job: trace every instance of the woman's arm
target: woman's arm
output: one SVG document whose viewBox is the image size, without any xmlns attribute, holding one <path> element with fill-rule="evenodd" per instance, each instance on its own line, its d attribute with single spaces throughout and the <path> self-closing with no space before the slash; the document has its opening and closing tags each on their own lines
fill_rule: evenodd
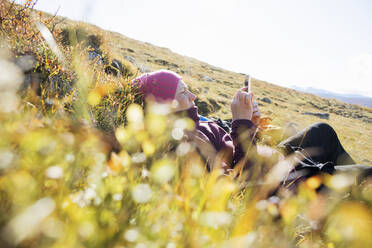
<svg viewBox="0 0 372 248">
<path fill-rule="evenodd" d="M 233 160 L 233 164 L 234 168 L 239 162 L 247 170 L 252 164 L 252 162 L 249 155 L 256 154 L 255 138 L 256 132 L 256 127 L 252 121 L 254 117 L 259 119 L 259 115 L 258 106 L 253 101 L 253 92 L 246 92 L 246 86 L 237 91 L 232 100 L 231 105 L 232 117 L 233 121 L 232 126 L 231 137 L 233 141 L 234 149 Z"/>
<path fill-rule="evenodd" d="M 253 161 L 250 160 L 252 154 L 256 154 L 256 145 L 255 141 L 256 129 L 252 121 L 245 119 L 241 119 L 233 121 L 232 126 L 231 137 L 233 141 L 234 148 L 232 164 L 234 168 L 238 163 L 243 163 L 242 166 L 244 165 L 244 169 L 251 167 Z"/>
</svg>

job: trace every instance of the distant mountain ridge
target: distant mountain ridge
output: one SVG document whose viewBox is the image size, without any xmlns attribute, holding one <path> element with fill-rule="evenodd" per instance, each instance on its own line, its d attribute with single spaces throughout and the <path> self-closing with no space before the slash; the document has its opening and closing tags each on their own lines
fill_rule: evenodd
<svg viewBox="0 0 372 248">
<path fill-rule="evenodd" d="M 331 98 L 339 100 L 348 103 L 352 104 L 356 104 L 372 108 L 372 97 L 369 97 L 357 94 L 342 94 L 329 91 L 321 89 L 310 87 L 306 87 L 291 86 L 290 88 L 300 91 L 313 94 L 319 96 L 326 98 Z"/>
</svg>

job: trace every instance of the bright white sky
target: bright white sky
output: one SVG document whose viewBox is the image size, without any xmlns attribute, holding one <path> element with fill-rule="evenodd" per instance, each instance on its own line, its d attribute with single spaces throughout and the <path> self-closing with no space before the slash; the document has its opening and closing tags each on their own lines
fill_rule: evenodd
<svg viewBox="0 0 372 248">
<path fill-rule="evenodd" d="M 372 1 L 366 0 L 196 0 L 39 0 L 35 8 L 53 13 L 60 7 L 58 14 L 73 19 L 92 23 L 103 28 L 121 33 L 128 37 L 151 43 L 158 46 L 166 47 L 177 53 L 193 57 L 219 67 L 237 72 L 247 73 L 258 79 L 285 86 L 310 86 L 338 92 L 358 93 L 372 96 Z"/>
</svg>

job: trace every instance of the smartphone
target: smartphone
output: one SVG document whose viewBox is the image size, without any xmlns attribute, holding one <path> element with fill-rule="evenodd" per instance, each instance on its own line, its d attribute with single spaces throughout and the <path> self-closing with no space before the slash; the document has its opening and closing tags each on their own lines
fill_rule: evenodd
<svg viewBox="0 0 372 248">
<path fill-rule="evenodd" d="M 247 92 L 251 92 L 251 76 L 249 75 L 247 75 L 244 82 L 244 87 L 247 87 Z"/>
</svg>

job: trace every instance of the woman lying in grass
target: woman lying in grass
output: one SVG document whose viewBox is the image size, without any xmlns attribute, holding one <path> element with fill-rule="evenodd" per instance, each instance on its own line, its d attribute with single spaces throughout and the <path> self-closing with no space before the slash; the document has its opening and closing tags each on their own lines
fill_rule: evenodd
<svg viewBox="0 0 372 248">
<path fill-rule="evenodd" d="M 134 83 L 139 86 L 139 90 L 147 98 L 151 98 L 155 101 L 160 103 L 169 102 L 176 102 L 175 106 L 173 110 L 176 114 L 184 113 L 195 122 L 195 130 L 187 135 L 189 140 L 194 142 L 199 152 L 207 161 L 207 169 L 210 170 L 213 168 L 222 167 L 225 171 L 239 167 L 249 171 L 257 162 L 256 132 L 260 117 L 260 112 L 257 104 L 253 100 L 253 94 L 248 92 L 243 88 L 237 91 L 232 100 L 231 104 L 232 124 L 231 133 L 228 133 L 213 121 L 201 121 L 198 113 L 198 109 L 194 102 L 196 96 L 189 91 L 188 87 L 179 74 L 166 70 L 160 70 L 150 73 L 144 74 L 134 80 Z M 333 173 L 335 165 L 339 165 L 356 164 L 350 156 L 343 148 L 335 132 L 332 127 L 325 123 L 317 123 L 297 134 L 280 143 L 279 146 L 285 155 L 291 154 L 296 151 L 302 151 L 309 148 L 315 148 L 317 152 L 310 156 L 303 151 L 303 162 L 299 162 L 302 167 L 313 167 L 317 172 L 321 171 Z"/>
</svg>

